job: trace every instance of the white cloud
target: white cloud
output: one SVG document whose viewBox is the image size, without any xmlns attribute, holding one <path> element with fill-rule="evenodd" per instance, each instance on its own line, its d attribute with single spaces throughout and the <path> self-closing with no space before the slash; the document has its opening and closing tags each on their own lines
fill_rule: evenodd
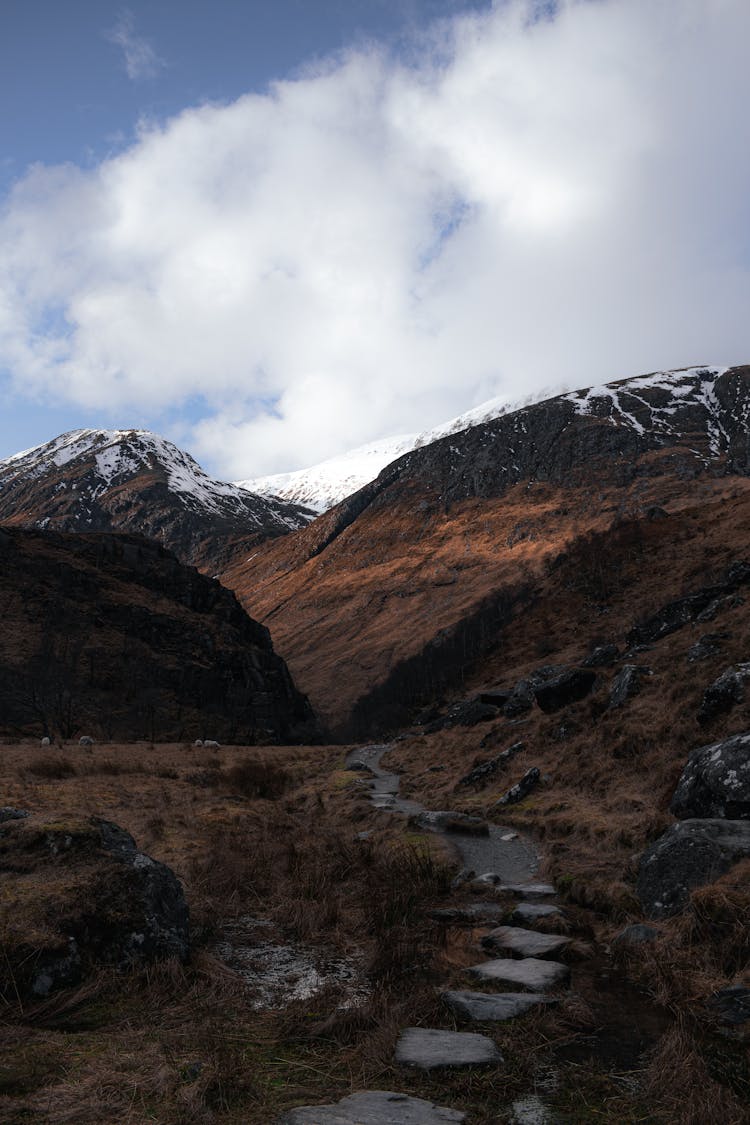
<svg viewBox="0 0 750 1125">
<path fill-rule="evenodd" d="M 188 434 L 188 444 L 214 470 L 235 478 L 294 468 L 387 434 L 424 429 L 498 393 L 515 398 L 556 383 L 574 385 L 695 362 L 741 362 L 748 357 L 750 148 L 744 120 L 750 89 L 743 53 L 750 31 L 750 6 L 743 0 L 574 0 L 558 4 L 554 17 L 532 19 L 544 6 L 513 0 L 486 12 L 439 22 L 416 46 L 408 64 L 374 48 L 352 52 L 264 94 L 187 110 L 162 126 L 146 125 L 132 148 L 92 170 L 36 168 L 16 186 L 0 224 L 0 358 L 25 390 L 79 404 L 156 414 L 200 394 L 207 411 Z"/>
<path fill-rule="evenodd" d="M 164 60 L 159 57 L 151 44 L 144 38 L 136 34 L 133 12 L 124 8 L 113 28 L 107 31 L 105 37 L 122 50 L 124 63 L 127 75 L 133 81 L 155 77 L 164 66 Z"/>
</svg>

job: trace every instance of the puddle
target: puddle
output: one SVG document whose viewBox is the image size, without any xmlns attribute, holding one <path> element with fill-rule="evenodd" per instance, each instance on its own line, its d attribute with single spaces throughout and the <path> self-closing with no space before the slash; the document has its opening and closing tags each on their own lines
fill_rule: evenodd
<svg viewBox="0 0 750 1125">
<path fill-rule="evenodd" d="M 350 1007 L 366 998 L 367 991 L 363 984 L 361 967 L 354 960 L 346 960 L 329 950 L 286 944 L 277 944 L 267 940 L 273 927 L 269 921 L 247 917 L 225 929 L 225 939 L 214 946 L 214 952 L 226 965 L 238 973 L 248 987 L 251 1005 L 255 1010 L 281 1009 L 296 1001 L 306 1000 L 332 986 L 345 988 L 348 997 L 341 1007 Z"/>
<path fill-rule="evenodd" d="M 643 1066 L 645 1052 L 653 1047 L 673 1022 L 671 1014 L 665 1009 L 658 1006 L 648 993 L 612 969 L 590 961 L 573 968 L 572 991 L 584 998 L 592 1010 L 595 1025 L 591 1030 L 576 1035 L 574 1039 L 555 1048 L 556 1060 L 577 1063 L 594 1062 L 607 1069 L 622 1072 L 635 1071 Z"/>
</svg>

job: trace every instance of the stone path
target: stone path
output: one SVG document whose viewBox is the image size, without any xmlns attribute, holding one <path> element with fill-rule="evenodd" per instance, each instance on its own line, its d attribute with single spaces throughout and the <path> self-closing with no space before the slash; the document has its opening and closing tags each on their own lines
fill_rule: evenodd
<svg viewBox="0 0 750 1125">
<path fill-rule="evenodd" d="M 555 887 L 533 881 L 538 859 L 530 846 L 513 831 L 450 812 L 429 813 L 419 803 L 399 797 L 399 777 L 381 768 L 380 759 L 389 746 L 379 745 L 359 748 L 350 755 L 346 765 L 362 774 L 377 808 L 419 818 L 424 827 L 441 833 L 460 856 L 466 873 L 484 872 L 473 880 L 524 900 L 511 915 L 512 921 L 532 924 L 540 918 L 562 913 L 556 906 L 537 902 L 555 895 Z M 447 991 L 441 994 L 445 1005 L 456 1015 L 469 1021 L 494 1022 L 512 1019 L 534 1008 L 557 1002 L 545 990 L 567 984 L 571 972 L 566 964 L 546 958 L 563 950 L 570 943 L 567 937 L 543 933 L 517 925 L 503 925 L 486 934 L 481 945 L 508 956 L 488 960 L 465 971 L 479 979 L 521 991 L 497 992 Z M 377 1091 L 353 1095 L 332 1106 L 302 1107 L 285 1115 L 278 1125 L 434 1125 L 464 1121 L 466 1115 L 397 1093 Z M 395 1063 L 428 1071 L 443 1068 L 502 1065 L 503 1059 L 493 1040 L 484 1035 L 433 1028 L 413 1027 L 402 1030 L 395 1049 Z M 496 923 L 506 913 L 499 904 L 482 902 L 431 911 L 429 916 L 447 925 Z"/>
</svg>

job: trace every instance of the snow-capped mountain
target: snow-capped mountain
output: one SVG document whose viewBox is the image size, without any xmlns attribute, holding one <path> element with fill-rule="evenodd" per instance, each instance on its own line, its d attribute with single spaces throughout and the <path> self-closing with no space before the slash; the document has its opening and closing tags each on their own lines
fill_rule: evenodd
<svg viewBox="0 0 750 1125">
<path fill-rule="evenodd" d="M 303 505 L 319 513 L 326 511 L 377 477 L 386 466 L 402 455 L 441 438 L 498 417 L 533 401 L 530 397 L 522 403 L 513 403 L 505 397 L 496 397 L 434 428 L 413 434 L 398 435 L 382 439 L 356 448 L 326 460 L 309 468 L 235 482 L 238 486 L 259 494 Z"/>
<path fill-rule="evenodd" d="M 0 461 L 0 520 L 8 523 L 70 531 L 130 531 L 160 540 L 186 562 L 212 566 L 221 561 L 229 543 L 240 539 L 246 544 L 288 533 L 304 525 L 314 514 L 299 506 L 254 495 L 246 489 L 210 478 L 191 456 L 166 439 L 146 430 L 74 430 L 43 444 Z"/>
<path fill-rule="evenodd" d="M 377 477 L 386 466 L 403 455 L 440 439 L 480 425 L 503 416 L 517 413 L 530 406 L 553 397 L 571 400 L 579 413 L 601 413 L 603 403 L 607 404 L 611 421 L 641 430 L 643 426 L 631 411 L 641 392 L 651 390 L 656 392 L 649 405 L 653 426 L 666 434 L 673 432 L 677 406 L 701 405 L 711 409 L 713 381 L 727 368 L 708 366 L 661 372 L 600 385 L 584 390 L 562 394 L 544 391 L 517 402 L 501 396 L 487 401 L 447 422 L 417 434 L 400 435 L 364 445 L 306 469 L 236 482 L 238 486 L 262 495 L 303 505 L 319 513 L 326 511 Z M 703 371 L 705 378 L 696 384 L 695 375 Z"/>
</svg>

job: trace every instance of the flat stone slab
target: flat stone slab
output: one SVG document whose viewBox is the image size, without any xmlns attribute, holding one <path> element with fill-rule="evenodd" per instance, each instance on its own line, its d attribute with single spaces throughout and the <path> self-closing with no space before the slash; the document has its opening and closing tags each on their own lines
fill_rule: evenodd
<svg viewBox="0 0 750 1125">
<path fill-rule="evenodd" d="M 558 907 L 551 904 L 545 904 L 529 902 L 522 902 L 514 910 L 509 919 L 512 924 L 531 924 L 540 919 L 555 916 L 562 916 L 562 912 Z"/>
<path fill-rule="evenodd" d="M 551 885 L 542 883 L 531 882 L 520 884 L 501 884 L 496 886 L 497 892 L 507 892 L 523 898 L 531 898 L 551 896 L 556 895 L 556 889 Z"/>
<path fill-rule="evenodd" d="M 484 948 L 493 951 L 503 951 L 522 958 L 547 958 L 559 953 L 570 943 L 570 939 L 562 935 L 547 934 L 512 926 L 500 926 L 492 931 L 483 938 L 481 943 Z"/>
<path fill-rule="evenodd" d="M 451 908 L 438 908 L 428 911 L 429 918 L 448 924 L 455 923 L 465 923 L 500 922 L 505 914 L 505 910 L 500 904 L 487 902 L 479 902 Z"/>
<path fill-rule="evenodd" d="M 447 991 L 440 996 L 443 1001 L 456 1015 L 475 1021 L 506 1021 L 523 1014 L 533 1008 L 556 1003 L 555 999 L 536 993 L 484 993 L 469 991 Z"/>
<path fill-rule="evenodd" d="M 533 992 L 543 992 L 547 989 L 569 981 L 570 973 L 568 966 L 559 962 L 527 958 L 520 960 L 504 958 L 484 962 L 469 968 L 467 972 L 481 979 L 495 982 L 512 988 L 515 986 Z"/>
<path fill-rule="evenodd" d="M 395 1062 L 425 1070 L 443 1067 L 463 1067 L 501 1063 L 503 1059 L 494 1042 L 486 1036 L 472 1033 L 414 1027 L 403 1030 L 396 1046 Z"/>
<path fill-rule="evenodd" d="M 310 1106 L 299 1107 L 288 1112 L 279 1119 L 278 1125 L 458 1125 L 466 1120 L 466 1115 L 461 1111 L 440 1107 L 421 1099 L 408 1096 L 404 1094 L 384 1091 L 368 1091 L 351 1095 L 332 1105 Z"/>
</svg>

